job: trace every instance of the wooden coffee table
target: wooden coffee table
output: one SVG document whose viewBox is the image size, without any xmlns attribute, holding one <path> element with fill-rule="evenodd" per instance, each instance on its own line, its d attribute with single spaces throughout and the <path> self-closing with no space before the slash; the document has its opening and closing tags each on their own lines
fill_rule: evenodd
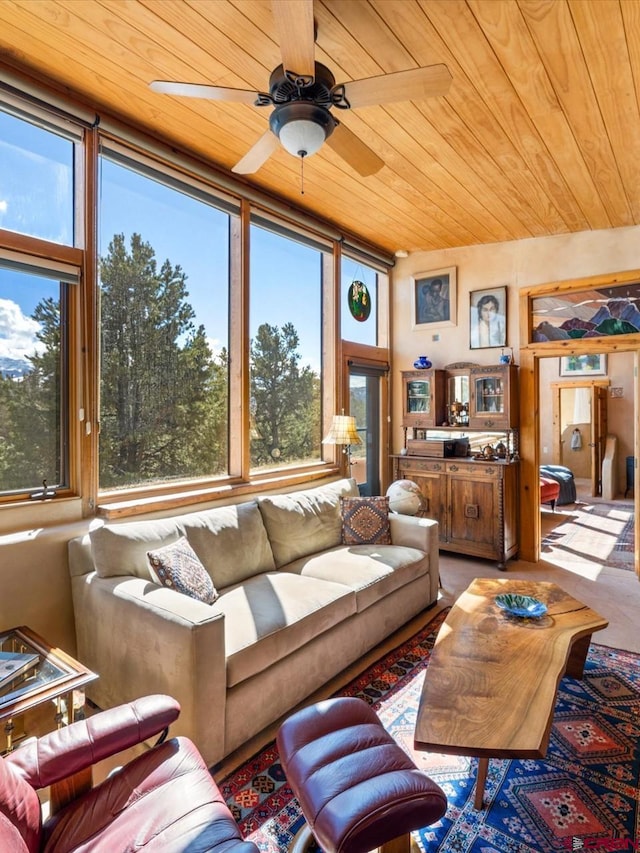
<svg viewBox="0 0 640 853">
<path fill-rule="evenodd" d="M 415 730 L 415 746 L 418 750 L 479 757 L 474 806 L 478 809 L 482 807 L 489 758 L 543 758 L 547 750 L 558 684 L 563 675 L 581 679 L 592 633 L 607 627 L 608 621 L 552 583 L 503 579 L 476 579 L 457 600 L 440 629 L 427 669 Z M 507 615 L 493 601 L 499 593 L 517 593 L 535 597 L 547 605 L 549 612 L 539 619 L 523 619 Z"/>
</svg>

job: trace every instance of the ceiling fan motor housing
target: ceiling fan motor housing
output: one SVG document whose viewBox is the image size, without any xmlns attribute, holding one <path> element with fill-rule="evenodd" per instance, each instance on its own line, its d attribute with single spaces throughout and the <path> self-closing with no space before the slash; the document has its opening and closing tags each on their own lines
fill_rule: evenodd
<svg viewBox="0 0 640 853">
<path fill-rule="evenodd" d="M 274 104 L 276 105 L 297 100 L 309 101 L 322 106 L 329 107 L 334 104 L 333 90 L 335 86 L 335 77 L 329 69 L 320 63 L 315 62 L 315 74 L 313 78 L 296 74 L 295 71 L 285 70 L 283 65 L 277 66 L 270 75 L 269 86 L 269 91 Z"/>
</svg>

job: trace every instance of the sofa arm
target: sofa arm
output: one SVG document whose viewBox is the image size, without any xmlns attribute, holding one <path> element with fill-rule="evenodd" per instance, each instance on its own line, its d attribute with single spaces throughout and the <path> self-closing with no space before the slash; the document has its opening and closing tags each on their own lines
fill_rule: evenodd
<svg viewBox="0 0 640 853">
<path fill-rule="evenodd" d="M 5 758 L 34 789 L 44 788 L 87 768 L 100 761 L 138 744 L 164 730 L 179 717 L 180 706 L 172 697 L 163 695 L 144 696 L 128 704 L 104 711 L 85 720 L 77 721 L 66 727 L 28 742 Z"/>
<path fill-rule="evenodd" d="M 432 519 L 422 518 L 394 513 L 389 514 L 392 544 L 416 548 L 430 554 L 434 541 L 437 549 L 438 537 L 438 522 Z"/>
<path fill-rule="evenodd" d="M 403 515 L 392 512 L 389 514 L 392 544 L 416 548 L 428 554 L 430 581 L 430 602 L 435 602 L 438 596 L 438 591 L 440 584 L 439 561 L 439 527 L 438 522 L 432 519 Z"/>
<path fill-rule="evenodd" d="M 149 694 L 169 694 L 180 703 L 181 714 L 172 730 L 174 734 L 184 735 L 194 741 L 209 767 L 224 757 L 226 698 L 226 662 L 224 616 L 214 605 L 208 605 L 174 591 L 136 577 L 99 578 L 95 573 L 71 578 L 78 652 L 78 657 L 100 677 L 86 688 L 88 696 L 101 708 L 110 708 Z"/>
</svg>

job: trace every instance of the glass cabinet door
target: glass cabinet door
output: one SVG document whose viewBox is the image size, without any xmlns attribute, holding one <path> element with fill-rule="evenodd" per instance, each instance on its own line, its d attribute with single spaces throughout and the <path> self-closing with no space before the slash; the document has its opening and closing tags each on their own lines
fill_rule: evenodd
<svg viewBox="0 0 640 853">
<path fill-rule="evenodd" d="M 505 411 L 505 405 L 504 386 L 502 377 L 498 376 L 488 376 L 481 378 L 475 378 L 475 406 L 477 414 L 497 414 L 504 415 Z"/>
<path fill-rule="evenodd" d="M 407 397 L 406 402 L 408 414 L 429 414 L 431 411 L 431 389 L 429 380 L 416 380 L 407 382 L 406 387 L 406 391 Z"/>
<path fill-rule="evenodd" d="M 403 426 L 414 428 L 427 428 L 442 424 L 446 416 L 445 383 L 443 370 L 422 369 L 424 370 L 402 371 L 403 405 Z"/>
</svg>

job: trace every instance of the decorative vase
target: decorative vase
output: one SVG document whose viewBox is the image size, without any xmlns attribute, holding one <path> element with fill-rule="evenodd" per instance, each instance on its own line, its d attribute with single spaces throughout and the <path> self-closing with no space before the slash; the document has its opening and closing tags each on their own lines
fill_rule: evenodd
<svg viewBox="0 0 640 853">
<path fill-rule="evenodd" d="M 422 355 L 417 358 L 414 362 L 414 367 L 417 369 L 427 369 L 432 367 L 432 363 L 426 356 Z"/>
</svg>

